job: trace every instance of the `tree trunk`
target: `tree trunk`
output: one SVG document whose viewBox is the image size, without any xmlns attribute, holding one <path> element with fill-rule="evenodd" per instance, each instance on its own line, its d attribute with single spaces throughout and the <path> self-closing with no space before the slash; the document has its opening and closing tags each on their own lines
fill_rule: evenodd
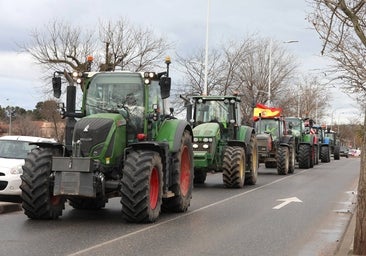
<svg viewBox="0 0 366 256">
<path fill-rule="evenodd" d="M 360 174 L 358 188 L 357 206 L 356 221 L 356 225 L 354 237 L 354 246 L 353 251 L 354 255 L 366 255 L 366 134 L 364 130 L 363 137 L 363 141 L 361 151 L 361 155 Z M 366 116 L 365 114 L 364 125 L 364 129 L 366 126 Z M 366 114 L 366 108 L 365 111 Z"/>
</svg>

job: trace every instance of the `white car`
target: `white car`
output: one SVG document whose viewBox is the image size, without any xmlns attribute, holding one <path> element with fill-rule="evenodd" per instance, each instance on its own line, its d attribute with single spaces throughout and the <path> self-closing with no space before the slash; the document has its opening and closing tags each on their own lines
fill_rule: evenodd
<svg viewBox="0 0 366 256">
<path fill-rule="evenodd" d="M 57 142 L 53 139 L 49 139 L 40 137 L 26 136 L 2 136 L 0 139 L 0 197 L 7 196 L 20 196 L 21 192 L 19 187 L 21 183 L 22 166 L 24 165 L 24 160 L 27 156 L 28 152 L 29 152 L 34 148 L 38 146 L 34 145 L 29 145 L 29 143 L 34 142 L 49 142 L 53 143 Z"/>
</svg>

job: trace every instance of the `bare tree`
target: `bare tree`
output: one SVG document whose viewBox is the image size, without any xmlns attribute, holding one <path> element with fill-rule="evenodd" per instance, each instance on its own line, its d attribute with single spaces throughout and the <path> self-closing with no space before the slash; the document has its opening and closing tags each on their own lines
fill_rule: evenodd
<svg viewBox="0 0 366 256">
<path fill-rule="evenodd" d="M 62 120 L 60 114 L 58 110 L 57 102 L 53 100 L 45 100 L 47 101 L 37 103 L 37 107 L 40 115 L 42 119 L 52 123 L 53 127 L 53 137 L 59 140 L 60 141 L 62 141 L 63 135 L 63 124 L 61 128 L 60 125 L 62 124 Z"/>
<path fill-rule="evenodd" d="M 133 71 L 140 71 L 147 68 L 151 68 L 164 57 L 163 56 L 171 46 L 164 38 L 156 36 L 152 30 L 139 28 L 128 23 L 125 19 L 121 19 L 114 24 L 108 21 L 106 24 L 100 23 L 99 30 L 99 39 L 93 32 L 84 28 L 76 27 L 61 21 L 51 21 L 43 30 L 35 29 L 31 34 L 31 41 L 29 44 L 20 46 L 22 50 L 29 53 L 35 60 L 39 64 L 44 68 L 48 78 L 52 75 L 51 71 L 59 70 L 78 71 L 87 71 L 90 65 L 86 60 L 87 56 L 91 55 L 95 57 L 94 67 L 98 67 L 102 70 L 113 70 L 118 66 L 129 69 Z"/>
<path fill-rule="evenodd" d="M 366 2 L 363 0 L 316 0 L 309 2 L 314 6 L 314 11 L 309 16 L 309 20 L 313 25 L 323 42 L 322 54 L 328 56 L 335 61 L 335 65 L 332 70 L 335 80 L 342 80 L 342 85 L 346 92 L 351 93 L 357 97 L 361 102 L 364 101 L 366 94 L 366 74 L 365 70 L 366 34 Z M 354 253 L 358 255 L 366 255 L 366 156 L 366 137 L 363 133 L 363 146 L 361 158 L 360 175 L 358 189 L 357 212 L 356 219 L 357 217 L 354 241 Z M 366 114 L 365 116 L 364 125 L 366 125 Z"/>
<path fill-rule="evenodd" d="M 239 94 L 242 98 L 242 113 L 246 123 L 250 122 L 253 108 L 253 103 L 258 102 L 266 104 L 268 100 L 269 74 L 271 73 L 271 92 L 274 104 L 280 104 L 280 92 L 286 90 L 285 85 L 289 84 L 296 66 L 293 57 L 285 52 L 277 42 L 272 42 L 268 39 L 253 36 L 249 36 L 239 42 L 231 41 L 225 43 L 219 48 L 210 50 L 207 87 L 209 95 Z M 181 65 L 185 80 L 184 93 L 189 94 L 202 94 L 204 83 L 204 51 L 202 50 L 192 56 L 184 57 L 179 57 L 177 62 Z M 270 43 L 273 44 L 270 51 Z M 271 72 L 268 71 L 271 67 Z"/>
<path fill-rule="evenodd" d="M 31 33 L 31 40 L 29 44 L 20 46 L 22 50 L 30 54 L 39 65 L 44 69 L 47 74 L 52 71 L 65 69 L 71 71 L 86 71 L 85 62 L 87 56 L 94 53 L 96 48 L 95 39 L 92 33 L 88 32 L 78 27 L 72 27 L 71 25 L 61 21 L 55 20 L 51 22 L 41 30 L 35 28 Z M 49 75 L 44 77 L 49 77 Z"/>
<path fill-rule="evenodd" d="M 279 106 L 283 109 L 284 116 L 297 116 L 303 118 L 308 117 L 313 119 L 316 123 L 320 123 L 327 113 L 329 106 L 329 102 L 331 99 L 327 87 L 324 87 L 316 76 L 303 76 L 300 81 L 295 84 L 288 85 L 288 90 L 283 93 L 283 97 L 280 98 L 280 102 Z"/>
<path fill-rule="evenodd" d="M 34 121 L 33 123 L 32 116 L 30 115 L 25 115 L 20 119 L 16 120 L 14 123 L 14 134 L 16 134 L 28 136 L 41 136 L 40 130 L 36 123 Z"/>
<path fill-rule="evenodd" d="M 105 56 L 106 60 L 105 64 L 109 67 L 102 66 L 102 69 L 108 69 L 113 70 L 117 67 L 127 70 L 136 71 L 143 71 L 159 65 L 167 52 L 172 46 L 171 44 L 166 41 L 163 37 L 159 37 L 151 30 L 131 25 L 126 19 L 121 19 L 114 23 L 110 22 L 100 23 L 99 37 L 106 45 L 106 51 Z"/>
</svg>

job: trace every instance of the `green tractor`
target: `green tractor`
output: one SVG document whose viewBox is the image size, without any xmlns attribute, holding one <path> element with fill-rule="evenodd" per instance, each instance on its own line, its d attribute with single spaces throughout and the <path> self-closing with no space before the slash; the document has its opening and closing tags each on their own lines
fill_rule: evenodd
<svg viewBox="0 0 366 256">
<path fill-rule="evenodd" d="M 245 184 L 254 185 L 257 180 L 258 159 L 257 154 L 257 143 L 254 130 L 252 127 L 241 125 L 240 97 L 234 96 L 193 96 L 187 105 L 187 118 L 193 127 L 194 177 L 194 183 L 199 184 L 205 183 L 207 172 L 222 172 L 224 185 L 229 188 L 242 188 Z"/>
<path fill-rule="evenodd" d="M 193 186 L 193 171 L 192 130 L 188 122 L 173 117 L 173 110 L 166 111 L 165 100 L 170 96 L 171 79 L 169 75 L 170 58 L 166 58 L 167 70 L 161 73 L 148 72 L 142 73 L 122 71 L 91 72 L 79 73 L 55 72 L 53 80 L 54 96 L 59 97 L 61 93 L 61 77 L 64 76 L 68 82 L 66 100 L 66 109 L 62 106 L 61 113 L 66 119 L 65 144 L 41 144 L 29 154 L 23 167 L 21 190 L 22 204 L 25 215 L 32 219 L 56 219 L 61 216 L 66 200 L 74 209 L 99 209 L 104 207 L 110 198 L 119 196 L 122 207 L 122 217 L 129 222 L 154 222 L 159 216 L 161 211 L 185 212 L 190 204 Z M 82 106 L 80 111 L 75 111 L 76 101 L 76 84 L 80 84 L 83 92 Z"/>
<path fill-rule="evenodd" d="M 286 117 L 286 121 L 290 132 L 295 138 L 296 156 L 297 161 L 299 165 L 299 168 L 304 169 L 312 168 L 319 163 L 319 150 L 318 139 L 315 133 L 317 132 L 313 128 L 313 124 L 312 120 L 308 119 L 309 118 L 304 119 L 296 117 Z"/>
<path fill-rule="evenodd" d="M 340 158 L 340 139 L 339 141 L 338 135 L 334 130 L 333 132 L 330 128 L 327 128 L 326 132 L 325 130 L 325 138 L 329 138 L 330 152 L 332 156 L 333 154 L 334 160 L 339 160 Z"/>
<path fill-rule="evenodd" d="M 288 134 L 285 119 L 282 117 L 260 117 L 255 123 L 255 127 L 257 135 L 258 146 L 259 162 L 264 163 L 266 168 L 277 168 L 278 175 L 286 175 L 289 173 L 294 173 L 295 167 L 295 143 L 294 139 L 292 135 Z"/>
</svg>

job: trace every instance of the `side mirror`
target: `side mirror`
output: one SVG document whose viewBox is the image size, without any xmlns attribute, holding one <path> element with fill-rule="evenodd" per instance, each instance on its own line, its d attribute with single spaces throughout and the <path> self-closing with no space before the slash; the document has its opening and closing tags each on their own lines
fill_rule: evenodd
<svg viewBox="0 0 366 256">
<path fill-rule="evenodd" d="M 170 96 L 171 84 L 171 78 L 169 77 L 161 77 L 161 78 L 159 82 L 161 94 L 161 98 L 164 99 L 168 98 Z"/>
<path fill-rule="evenodd" d="M 54 97 L 59 98 L 60 98 L 61 94 L 61 77 L 53 77 L 52 80 L 53 89 Z"/>
</svg>

